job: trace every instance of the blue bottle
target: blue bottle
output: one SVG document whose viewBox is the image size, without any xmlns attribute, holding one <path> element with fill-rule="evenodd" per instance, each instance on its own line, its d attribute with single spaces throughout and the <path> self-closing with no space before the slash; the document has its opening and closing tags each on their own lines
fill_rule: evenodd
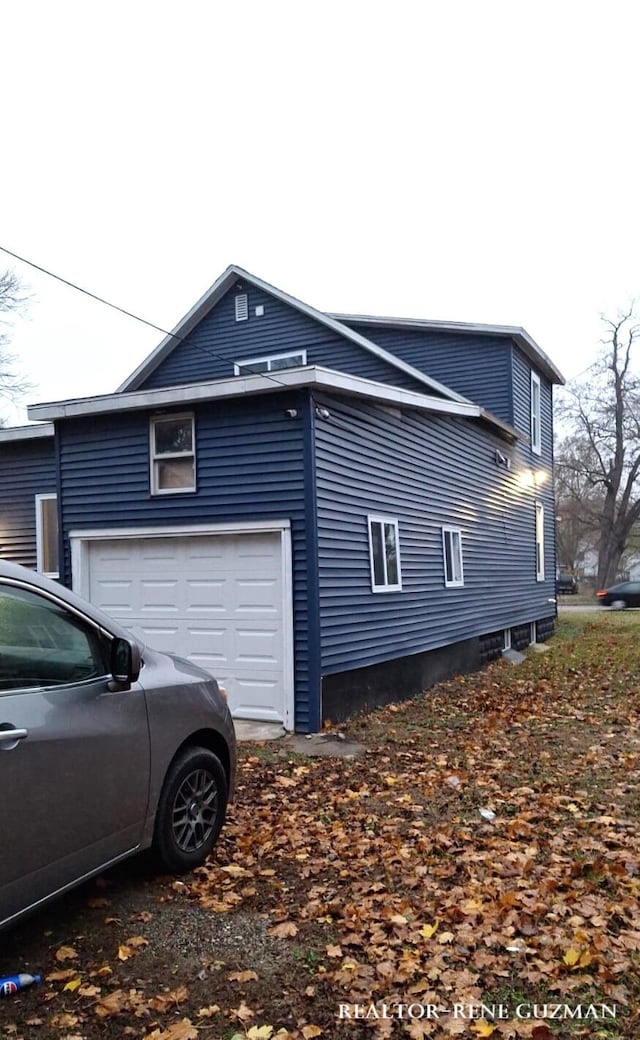
<svg viewBox="0 0 640 1040">
<path fill-rule="evenodd" d="M 26 973 L 20 973 L 12 976 L 0 977 L 0 997 L 4 997 L 12 995 L 22 989 L 33 984 L 41 982 L 41 975 L 33 975 Z"/>
</svg>

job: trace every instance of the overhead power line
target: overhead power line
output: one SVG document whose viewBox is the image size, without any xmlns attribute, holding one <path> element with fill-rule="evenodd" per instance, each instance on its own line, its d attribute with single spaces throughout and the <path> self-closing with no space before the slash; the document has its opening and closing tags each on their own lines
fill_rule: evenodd
<svg viewBox="0 0 640 1040">
<path fill-rule="evenodd" d="M 186 338 L 163 328 L 152 322 L 88 290 L 44 267 L 0 245 L 0 250 L 14 259 L 32 268 L 78 292 L 140 323 L 180 342 L 184 342 Z M 279 386 L 290 389 L 287 385 L 271 375 L 262 371 L 253 370 L 248 366 L 250 374 L 259 375 Z M 228 362 L 229 359 L 202 345 L 197 345 L 197 349 L 202 353 L 217 360 Z"/>
</svg>

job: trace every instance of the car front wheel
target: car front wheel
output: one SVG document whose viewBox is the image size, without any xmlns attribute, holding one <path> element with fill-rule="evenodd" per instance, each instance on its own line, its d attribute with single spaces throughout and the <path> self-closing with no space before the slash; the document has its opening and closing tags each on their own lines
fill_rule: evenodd
<svg viewBox="0 0 640 1040">
<path fill-rule="evenodd" d="M 162 866 L 171 872 L 180 873 L 188 871 L 202 864 L 212 850 L 224 822 L 228 795 L 226 774 L 217 756 L 206 748 L 188 748 L 172 763 L 164 783 L 157 809 L 154 836 L 154 850 Z"/>
</svg>

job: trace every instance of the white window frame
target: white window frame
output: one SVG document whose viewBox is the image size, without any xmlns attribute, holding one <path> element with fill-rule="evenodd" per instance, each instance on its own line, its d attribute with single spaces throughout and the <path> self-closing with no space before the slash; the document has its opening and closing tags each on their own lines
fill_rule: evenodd
<svg viewBox="0 0 640 1040">
<path fill-rule="evenodd" d="M 36 547 L 36 568 L 38 572 L 49 578 L 59 578 L 59 569 L 56 571 L 44 571 L 44 533 L 43 510 L 42 505 L 44 501 L 49 501 L 53 500 L 57 503 L 57 494 L 53 493 L 35 494 Z"/>
<path fill-rule="evenodd" d="M 374 593 L 380 593 L 400 591 L 402 586 L 400 552 L 399 531 L 398 519 L 392 517 L 379 515 L 367 515 L 371 587 Z M 376 583 L 374 564 L 373 540 L 372 529 L 374 524 L 383 525 L 382 538 L 383 546 L 385 545 L 384 530 L 385 525 L 391 526 L 394 530 L 396 559 L 397 563 L 397 583 L 388 583 L 386 551 L 383 557 L 384 577 L 384 583 Z"/>
<path fill-rule="evenodd" d="M 531 448 L 534 453 L 540 455 L 541 453 L 541 382 L 540 377 L 533 371 L 531 372 L 530 395 L 530 428 Z"/>
<path fill-rule="evenodd" d="M 292 368 L 297 367 L 301 367 L 307 364 L 307 353 L 305 349 L 271 355 L 265 355 L 249 359 L 242 359 L 234 363 L 234 375 L 238 375 L 265 374 L 272 371 L 272 362 L 284 359 L 301 357 L 300 365 L 290 366 Z M 263 364 L 266 362 L 268 366 L 266 372 L 242 372 L 241 369 L 259 363 Z"/>
<path fill-rule="evenodd" d="M 510 628 L 503 629 L 503 645 L 502 652 L 504 653 L 512 649 L 512 637 Z"/>
<path fill-rule="evenodd" d="M 195 493 L 197 484 L 196 471 L 195 419 L 193 413 L 185 413 L 175 414 L 168 413 L 150 417 L 149 442 L 150 472 L 150 487 L 151 495 L 158 496 Z M 155 443 L 155 428 L 157 423 L 181 420 L 187 420 L 191 421 L 192 441 L 192 450 L 183 452 L 157 454 Z M 188 487 L 174 488 L 158 488 L 156 477 L 156 463 L 162 461 L 193 458 L 193 485 Z"/>
<path fill-rule="evenodd" d="M 536 581 L 541 582 L 545 580 L 544 552 L 545 552 L 544 527 L 544 505 L 540 500 L 534 503 L 535 509 L 535 541 L 536 563 Z"/>
<path fill-rule="evenodd" d="M 444 583 L 446 588 L 464 587 L 463 551 L 462 548 L 462 532 L 460 528 L 451 526 L 442 526 L 442 543 L 444 575 Z M 451 551 L 451 557 L 453 568 L 453 575 L 449 578 L 447 575 L 447 557 L 446 544 L 447 538 L 449 538 Z M 454 547 L 457 543 L 457 560 L 454 556 Z M 456 576 L 456 570 L 459 570 L 459 576 Z M 458 562 L 458 568 L 454 565 Z"/>
</svg>

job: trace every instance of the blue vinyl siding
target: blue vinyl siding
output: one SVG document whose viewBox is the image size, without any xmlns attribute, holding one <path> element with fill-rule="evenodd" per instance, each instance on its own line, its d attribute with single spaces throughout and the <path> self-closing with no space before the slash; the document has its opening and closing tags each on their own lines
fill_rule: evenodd
<svg viewBox="0 0 640 1040">
<path fill-rule="evenodd" d="M 555 555 L 555 505 L 553 491 L 553 387 L 549 380 L 537 370 L 533 369 L 540 379 L 541 445 L 541 454 L 534 453 L 528 442 L 530 438 L 531 380 L 532 365 L 519 349 L 513 348 L 513 390 L 514 426 L 528 441 L 520 446 L 520 450 L 524 463 L 536 477 L 535 496 L 544 506 L 545 545 L 547 558 L 545 562 L 545 575 L 547 579 L 555 577 L 556 562 Z"/>
<path fill-rule="evenodd" d="M 514 415 L 513 424 L 517 431 L 530 439 L 531 379 L 532 365 L 519 349 L 515 348 L 513 352 L 513 401 Z M 553 459 L 553 423 L 552 386 L 547 378 L 534 368 L 533 371 L 540 377 L 541 417 L 541 455 L 531 452 L 531 458 L 550 467 Z"/>
<path fill-rule="evenodd" d="M 302 350 L 307 351 L 307 362 L 408 389 L 425 392 L 425 385 L 318 322 L 263 291 L 249 286 L 246 290 L 249 300 L 249 319 L 238 323 L 235 319 L 235 291 L 228 292 L 206 316 L 145 380 L 139 389 L 151 389 L 234 376 L 234 361 Z M 264 306 L 264 315 L 256 318 L 255 309 L 259 305 Z M 269 380 L 277 382 L 277 371 Z"/>
<path fill-rule="evenodd" d="M 510 371 L 512 342 L 510 338 L 472 333 L 456 333 L 443 330 L 425 330 L 363 324 L 348 322 L 349 326 L 409 364 L 485 408 L 508 423 L 513 421 L 511 402 L 511 378 Z"/>
<path fill-rule="evenodd" d="M 536 583 L 534 490 L 520 486 L 518 477 L 526 465 L 520 454 L 473 422 L 406 411 L 399 417 L 375 406 L 332 399 L 325 401 L 332 418 L 316 424 L 319 568 L 323 675 L 427 650 L 553 614 L 554 577 L 551 531 L 545 543 L 546 582 Z M 399 592 L 372 593 L 366 520 L 368 512 L 398 519 L 403 587 Z M 464 588 L 445 588 L 441 529 L 446 524 L 462 530 Z M 494 457 L 495 447 L 512 456 L 512 470 L 497 467 Z"/>
<path fill-rule="evenodd" d="M 198 524 L 283 519 L 290 519 L 293 556 L 293 582 L 296 728 L 303 731 L 315 722 L 316 705 L 309 705 L 307 618 L 307 548 L 305 519 L 303 431 L 306 395 L 275 395 L 257 402 L 238 401 L 198 405 L 193 409 L 196 423 L 197 492 L 151 498 L 149 491 L 149 412 L 140 412 L 65 421 L 59 424 L 61 464 L 61 494 L 64 519 L 65 582 L 71 584 L 69 532 L 79 529 Z M 285 408 L 298 408 L 298 418 L 285 417 Z"/>
<path fill-rule="evenodd" d="M 32 569 L 36 569 L 36 528 L 35 495 L 56 493 L 56 471 L 54 445 L 54 438 L 50 436 L 22 441 L 0 442 L 0 470 L 2 477 L 0 484 L 0 557 Z"/>
</svg>

